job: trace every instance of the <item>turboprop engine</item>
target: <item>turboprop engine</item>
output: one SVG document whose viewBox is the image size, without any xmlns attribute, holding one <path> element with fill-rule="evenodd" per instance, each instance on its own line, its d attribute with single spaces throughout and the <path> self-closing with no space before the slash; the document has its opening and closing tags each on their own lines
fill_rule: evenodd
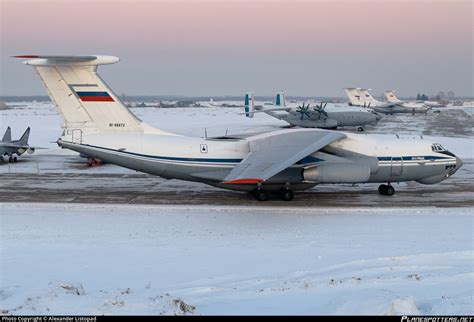
<svg viewBox="0 0 474 322">
<path fill-rule="evenodd" d="M 303 177 L 305 181 L 321 183 L 354 183 L 367 182 L 369 179 L 371 171 L 369 165 L 354 163 L 342 163 L 340 164 L 329 164 L 308 168 L 303 171 Z"/>
</svg>

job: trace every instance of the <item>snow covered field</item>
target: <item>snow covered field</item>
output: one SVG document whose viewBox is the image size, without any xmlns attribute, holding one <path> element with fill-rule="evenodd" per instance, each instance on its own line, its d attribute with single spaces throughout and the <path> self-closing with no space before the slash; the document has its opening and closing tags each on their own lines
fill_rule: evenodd
<svg viewBox="0 0 474 322">
<path fill-rule="evenodd" d="M 379 209 L 310 209 L 246 207 L 124 206 L 46 204 L 0 204 L 1 222 L 1 271 L 0 308 L 4 314 L 312 314 L 474 314 L 473 304 L 474 284 L 473 219 L 472 208 L 442 209 L 437 208 Z"/>
</svg>

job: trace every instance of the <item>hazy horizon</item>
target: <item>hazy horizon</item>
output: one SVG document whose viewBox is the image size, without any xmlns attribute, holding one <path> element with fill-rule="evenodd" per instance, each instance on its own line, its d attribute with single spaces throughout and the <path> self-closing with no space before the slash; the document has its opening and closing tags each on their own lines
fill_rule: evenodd
<svg viewBox="0 0 474 322">
<path fill-rule="evenodd" d="M 473 76 L 473 3 L 469 1 L 350 1 L 346 0 L 328 1 L 200 1 L 196 0 L 184 1 L 22 1 L 1 0 L 1 63 L 0 96 L 42 96 L 47 95 L 33 69 L 10 56 L 21 54 L 107 54 L 121 57 L 121 63 L 100 67 L 99 72 L 116 93 L 132 96 L 238 96 L 249 90 L 255 91 L 255 96 L 271 96 L 282 88 L 289 96 L 330 97 L 344 97 L 343 87 L 369 87 L 377 97 L 383 90 L 394 89 L 400 97 L 412 97 L 421 92 L 430 96 L 440 91 L 453 91 L 457 96 L 474 97 Z"/>
</svg>

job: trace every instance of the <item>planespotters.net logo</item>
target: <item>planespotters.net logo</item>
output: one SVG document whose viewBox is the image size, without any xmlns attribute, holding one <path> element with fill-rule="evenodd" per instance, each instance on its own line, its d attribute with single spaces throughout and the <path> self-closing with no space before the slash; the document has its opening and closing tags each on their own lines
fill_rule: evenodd
<svg viewBox="0 0 474 322">
<path fill-rule="evenodd" d="M 401 321 L 404 322 L 474 322 L 474 317 L 450 316 L 411 316 L 413 317 L 406 316 L 402 316 Z"/>
</svg>

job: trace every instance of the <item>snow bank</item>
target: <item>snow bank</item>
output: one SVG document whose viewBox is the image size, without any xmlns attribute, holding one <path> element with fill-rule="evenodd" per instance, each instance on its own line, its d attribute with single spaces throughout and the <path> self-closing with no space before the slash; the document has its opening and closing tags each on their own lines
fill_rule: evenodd
<svg viewBox="0 0 474 322">
<path fill-rule="evenodd" d="M 305 209 L 252 207 L 123 206 L 26 204 L 22 205 L 0 204 L 0 247 L 2 262 L 0 278 L 0 309 L 6 314 L 308 314 L 473 314 L 472 301 L 473 288 L 472 249 L 473 208 L 349 209 Z"/>
</svg>

